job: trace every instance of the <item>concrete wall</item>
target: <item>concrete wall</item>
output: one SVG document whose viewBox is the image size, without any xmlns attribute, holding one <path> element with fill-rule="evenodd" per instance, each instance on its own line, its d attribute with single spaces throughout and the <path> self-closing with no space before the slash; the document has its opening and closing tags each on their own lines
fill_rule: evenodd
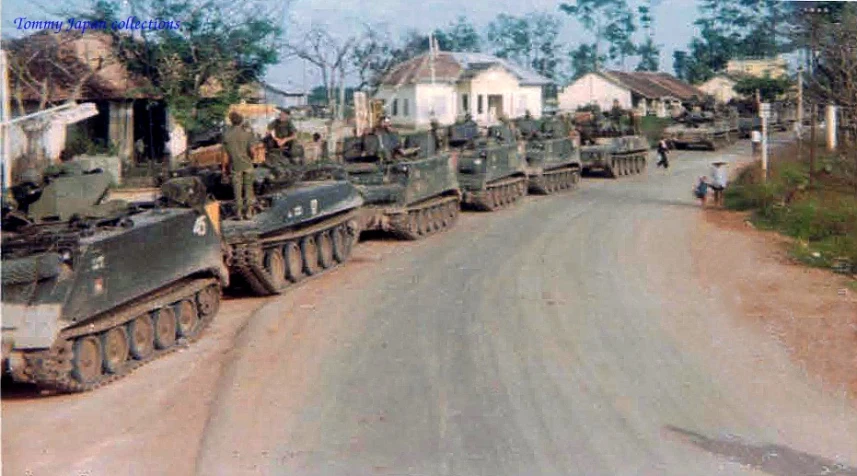
<svg viewBox="0 0 857 476">
<path fill-rule="evenodd" d="M 455 85 L 447 83 L 438 83 L 434 84 L 420 84 L 416 85 L 416 110 L 411 112 L 416 114 L 415 118 L 410 118 L 411 123 L 418 127 L 430 125 L 433 110 L 434 114 L 434 118 L 441 124 L 449 124 L 454 122 L 458 114 L 457 89 Z"/>
<path fill-rule="evenodd" d="M 528 86 L 526 87 L 520 87 L 515 99 L 516 103 L 515 113 L 514 117 L 523 117 L 528 110 L 534 118 L 541 118 L 543 111 L 542 88 L 539 86 Z"/>
<path fill-rule="evenodd" d="M 608 110 L 613 107 L 614 100 L 618 100 L 621 107 L 628 110 L 633 107 L 631 96 L 631 91 L 615 84 L 594 73 L 589 73 L 570 84 L 558 94 L 559 107 L 560 111 L 573 111 L 582 106 L 596 104 L 603 110 Z"/>
<path fill-rule="evenodd" d="M 405 85 L 398 88 L 386 86 L 381 87 L 374 97 L 385 101 L 385 113 L 389 115 L 393 124 L 411 127 L 415 125 L 418 121 L 418 111 L 417 88 L 423 85 Z M 394 100 L 396 103 L 396 114 L 393 114 L 393 106 Z M 404 105 L 407 101 L 407 107 Z"/>
<path fill-rule="evenodd" d="M 728 61 L 726 69 L 727 73 L 744 73 L 759 77 L 762 77 L 768 74 L 772 77 L 777 77 L 788 74 L 788 63 L 785 59 L 778 57 L 777 58 L 765 59 L 737 60 L 732 60 Z"/>
<path fill-rule="evenodd" d="M 465 115 L 463 95 L 467 95 L 470 115 L 479 123 L 484 124 L 494 123 L 499 118 L 489 110 L 488 97 L 496 95 L 502 96 L 502 113 L 511 118 L 523 116 L 528 109 L 534 117 L 541 117 L 543 108 L 541 86 L 520 86 L 516 77 L 501 67 L 497 66 L 484 71 L 469 80 L 455 84 L 439 82 L 435 84 L 423 83 L 403 86 L 397 89 L 389 86 L 382 86 L 374 97 L 385 101 L 385 111 L 389 114 L 394 125 L 413 127 L 425 127 L 430 124 L 432 111 L 434 109 L 435 119 L 442 124 L 451 124 Z M 393 114 L 393 100 L 398 100 L 397 114 Z M 404 100 L 408 100 L 408 114 L 404 115 Z M 479 96 L 482 96 L 482 109 L 479 113 Z"/>
<path fill-rule="evenodd" d="M 521 88 L 516 77 L 501 67 L 495 66 L 480 73 L 464 84 L 464 89 L 468 89 L 471 96 L 471 113 L 475 121 L 481 124 L 488 124 L 496 122 L 501 112 L 508 117 L 517 117 L 521 97 L 528 94 L 527 88 Z M 488 105 L 489 96 L 502 95 L 502 111 L 491 111 Z M 541 114 L 541 99 L 539 94 L 538 111 L 530 111 L 534 114 Z M 482 96 L 482 111 L 479 110 L 479 96 Z M 532 106 L 531 102 L 527 100 L 525 105 Z"/>
</svg>

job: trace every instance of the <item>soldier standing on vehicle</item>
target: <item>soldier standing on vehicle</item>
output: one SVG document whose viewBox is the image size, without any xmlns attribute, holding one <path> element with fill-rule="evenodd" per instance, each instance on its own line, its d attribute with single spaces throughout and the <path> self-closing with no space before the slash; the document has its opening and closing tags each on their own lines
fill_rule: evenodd
<svg viewBox="0 0 857 476">
<path fill-rule="evenodd" d="M 229 159 L 229 170 L 236 203 L 236 211 L 240 219 L 250 219 L 250 211 L 255 199 L 253 187 L 254 177 L 254 171 L 252 159 L 252 147 L 256 141 L 252 133 L 246 129 L 242 127 L 243 118 L 238 112 L 230 112 L 229 118 L 231 125 L 223 135 L 223 144 Z"/>
</svg>

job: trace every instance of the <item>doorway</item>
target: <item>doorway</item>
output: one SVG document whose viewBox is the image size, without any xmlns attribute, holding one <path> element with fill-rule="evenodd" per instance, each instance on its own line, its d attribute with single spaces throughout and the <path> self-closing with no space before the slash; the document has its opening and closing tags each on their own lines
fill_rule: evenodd
<svg viewBox="0 0 857 476">
<path fill-rule="evenodd" d="M 133 103 L 134 147 L 135 162 L 140 166 L 150 162 L 162 163 L 164 159 L 165 147 L 169 139 L 167 127 L 166 105 L 160 101 L 138 100 Z"/>
<path fill-rule="evenodd" d="M 498 119 L 504 115 L 503 104 L 503 95 L 488 95 L 488 109 L 490 117 L 492 121 Z"/>
</svg>

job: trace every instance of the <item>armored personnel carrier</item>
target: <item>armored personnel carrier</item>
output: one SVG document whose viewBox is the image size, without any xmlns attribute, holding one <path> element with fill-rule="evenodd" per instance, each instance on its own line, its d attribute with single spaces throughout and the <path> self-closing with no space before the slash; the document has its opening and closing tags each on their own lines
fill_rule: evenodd
<svg viewBox="0 0 857 476">
<path fill-rule="evenodd" d="M 515 133 L 510 127 L 503 125 L 489 128 L 485 137 L 480 137 L 474 123 L 451 125 L 448 130 L 448 146 L 458 152 L 458 179 L 463 195 L 463 204 L 487 211 L 492 211 L 515 202 L 526 194 L 527 186 L 524 157 L 520 153 Z"/>
<path fill-rule="evenodd" d="M 343 155 L 349 179 L 360 189 L 365 198 L 367 211 L 363 221 L 364 229 L 390 232 L 404 239 L 417 240 L 452 227 L 456 223 L 460 209 L 461 195 L 457 178 L 456 153 L 442 153 L 437 129 L 404 136 L 403 140 L 393 133 L 370 132 L 359 137 L 346 138 L 343 145 Z"/>
<path fill-rule="evenodd" d="M 12 187 L 14 199 L 4 203 L 2 222 L 2 356 L 4 371 L 15 380 L 61 391 L 87 391 L 123 376 L 141 365 L 175 349 L 178 339 L 194 339 L 217 313 L 222 289 L 229 277 L 223 261 L 216 208 L 207 203 L 199 181 L 165 184 L 163 198 L 143 206 L 130 206 L 123 202 L 103 202 L 110 180 L 104 172 L 57 176 Z"/>
<path fill-rule="evenodd" d="M 606 127 L 590 113 L 578 115 L 575 121 L 580 131 L 582 144 L 580 148 L 580 153 L 583 171 L 588 173 L 601 172 L 612 178 L 623 176 L 639 174 L 646 170 L 649 145 L 646 138 L 635 134 L 633 129 L 613 127 Z"/>
<path fill-rule="evenodd" d="M 721 112 L 716 114 L 708 111 L 690 112 L 678 119 L 678 123 L 667 127 L 664 132 L 668 140 L 675 148 L 682 149 L 693 147 L 703 147 L 713 151 L 722 146 L 726 146 L 737 140 L 739 133 L 739 122 L 737 114 L 732 111 L 725 113 Z"/>
<path fill-rule="evenodd" d="M 180 176 L 198 177 L 202 182 L 206 191 L 220 202 L 221 232 L 225 249 L 225 259 L 230 273 L 257 295 L 277 294 L 305 278 L 335 267 L 348 259 L 359 234 L 359 214 L 363 199 L 355 186 L 349 183 L 342 167 L 331 164 L 299 165 L 272 160 L 258 165 L 254 170 L 256 199 L 252 219 L 239 219 L 231 186 L 227 185 L 219 168 L 190 168 L 175 172 Z"/>
<path fill-rule="evenodd" d="M 530 193 L 549 194 L 562 190 L 575 188 L 579 182 L 581 170 L 580 153 L 578 145 L 570 135 L 570 131 L 565 122 L 558 118 L 536 120 L 524 118 L 515 123 L 524 142 L 523 148 L 526 159 L 526 173 L 528 177 L 528 186 Z"/>
</svg>

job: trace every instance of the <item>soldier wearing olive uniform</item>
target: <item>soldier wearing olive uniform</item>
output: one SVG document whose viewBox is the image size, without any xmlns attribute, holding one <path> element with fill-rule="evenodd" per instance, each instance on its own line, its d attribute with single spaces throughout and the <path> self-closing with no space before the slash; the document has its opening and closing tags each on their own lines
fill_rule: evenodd
<svg viewBox="0 0 857 476">
<path fill-rule="evenodd" d="M 251 132 L 242 127 L 243 118 L 238 112 L 233 112 L 229 114 L 231 125 L 223 135 L 223 144 L 229 159 L 229 165 L 236 206 L 236 211 L 240 219 L 250 219 L 250 210 L 255 200 L 253 187 L 254 181 L 254 172 L 251 149 L 256 140 Z"/>
<path fill-rule="evenodd" d="M 268 145 L 270 150 L 279 151 L 282 155 L 291 159 L 296 159 L 297 154 L 295 141 L 297 137 L 297 130 L 290 118 L 289 110 L 285 109 L 280 109 L 279 117 L 270 123 L 267 128 L 269 136 Z"/>
</svg>

